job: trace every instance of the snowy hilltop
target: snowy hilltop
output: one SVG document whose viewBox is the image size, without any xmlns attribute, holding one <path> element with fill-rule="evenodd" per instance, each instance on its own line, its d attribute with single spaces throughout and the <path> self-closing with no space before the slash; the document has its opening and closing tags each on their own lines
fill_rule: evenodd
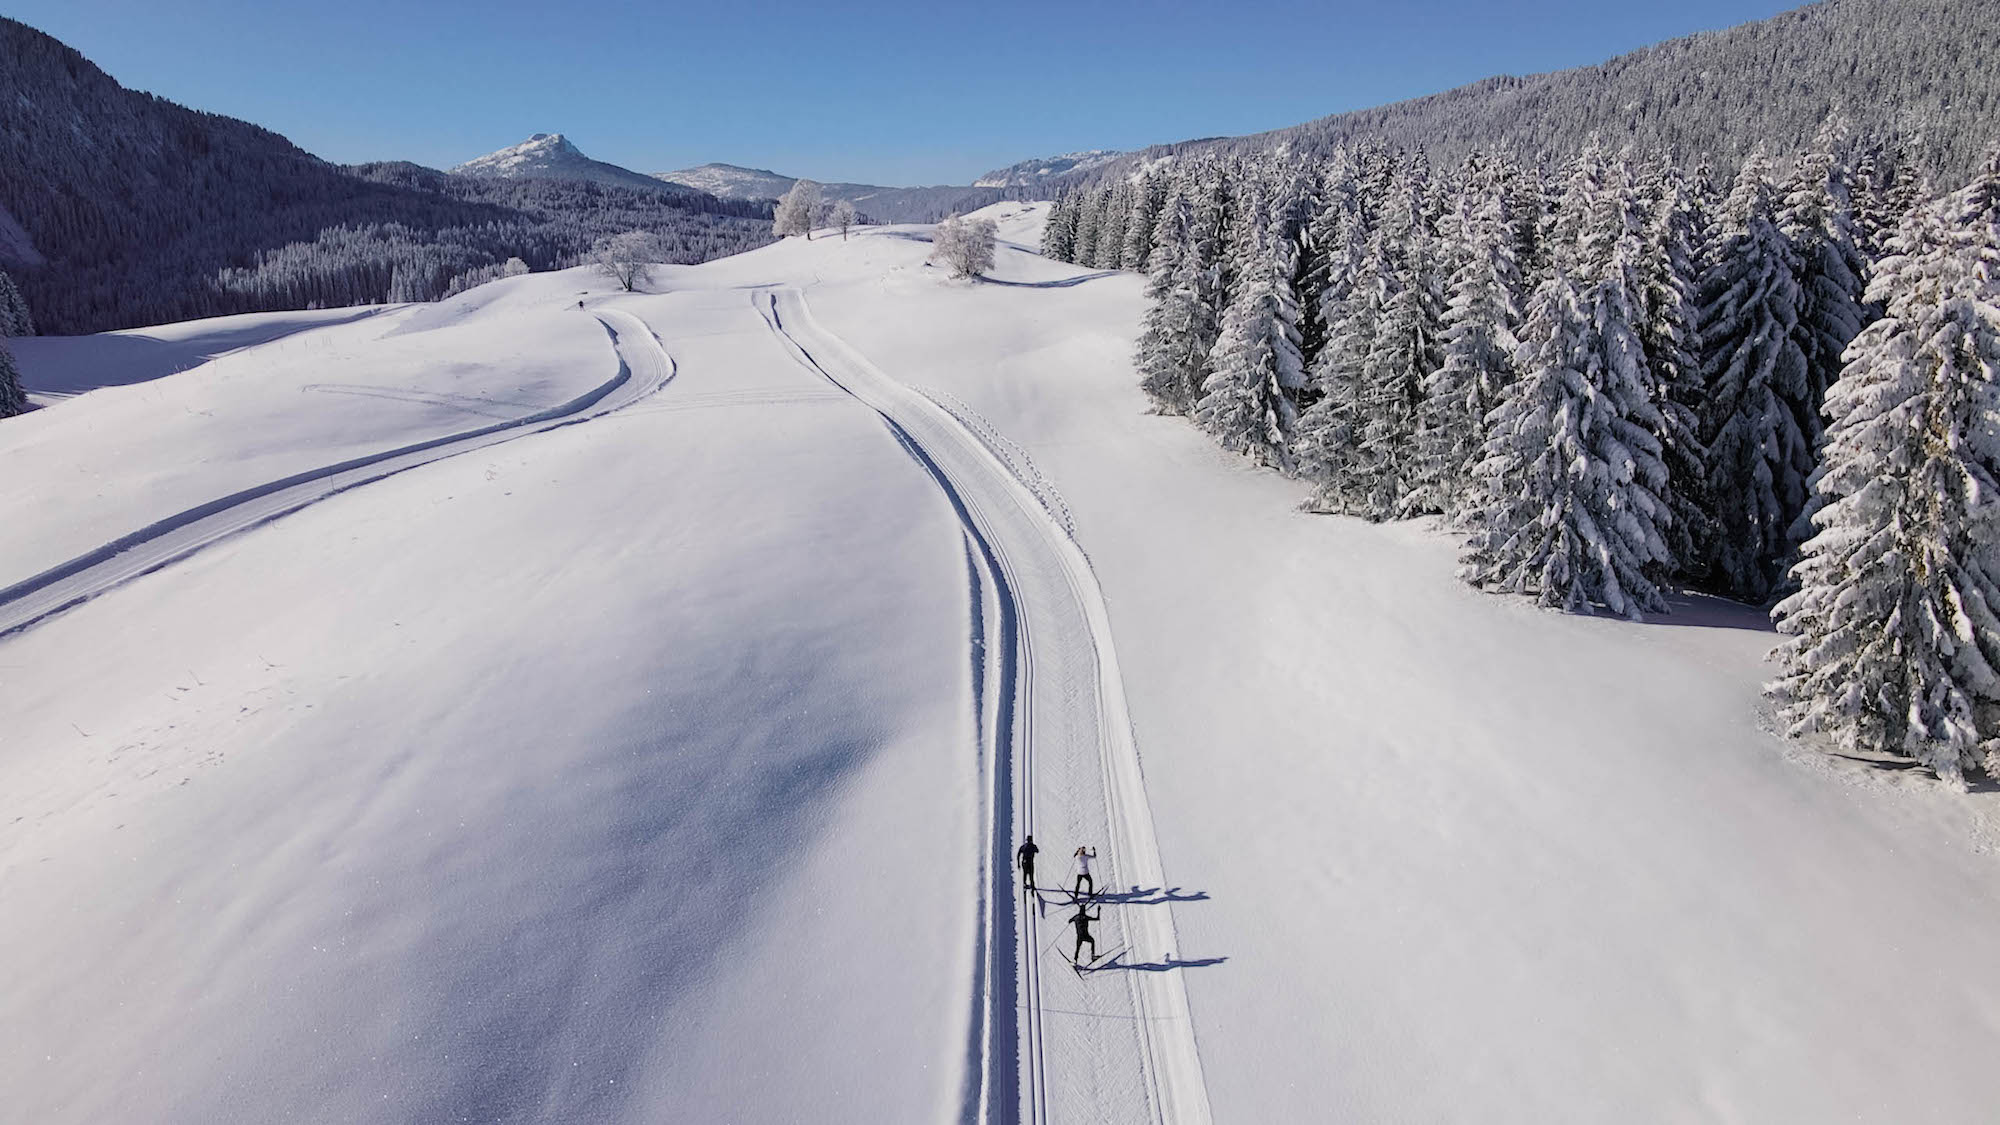
<svg viewBox="0 0 2000 1125">
<path fill-rule="evenodd" d="M 703 191 L 722 199 L 753 201 L 760 200 L 774 200 L 782 196 L 797 179 L 768 170 L 747 168 L 724 163 L 714 162 L 696 167 L 669 172 L 654 173 L 653 178 Z"/>
<path fill-rule="evenodd" d="M 694 191 L 685 185 L 663 180 L 590 158 L 560 133 L 537 133 L 521 143 L 469 160 L 450 169 L 451 174 L 488 179 L 549 179 L 589 181 L 610 186 L 680 194 Z"/>
<path fill-rule="evenodd" d="M 987 172 L 974 181 L 974 186 L 999 188 L 1022 187 L 1036 187 L 1054 178 L 1074 173 L 1083 173 L 1109 163 L 1125 153 L 1113 150 L 1087 150 L 1051 157 L 1026 160 L 1006 167 Z"/>
</svg>

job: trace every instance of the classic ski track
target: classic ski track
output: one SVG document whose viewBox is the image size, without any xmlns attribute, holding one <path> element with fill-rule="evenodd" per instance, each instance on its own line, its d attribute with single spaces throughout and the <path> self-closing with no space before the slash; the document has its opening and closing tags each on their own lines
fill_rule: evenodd
<svg viewBox="0 0 2000 1125">
<path fill-rule="evenodd" d="M 992 725 L 981 705 L 982 742 L 991 747 L 987 776 L 991 853 L 982 860 L 979 1010 L 984 1011 L 978 1097 L 969 1099 L 966 1118 L 982 1122 L 1123 1119 L 1142 1107 L 1110 1101 L 1122 1091 L 1105 1089 L 1127 1066 L 1136 1071 L 1146 1119 L 1168 1125 L 1207 1125 L 1211 1116 L 1184 985 L 1178 972 L 1122 972 L 1131 1015 L 1049 1008 L 1064 1017 L 1111 1015 L 1132 1028 L 1134 1059 L 1104 1058 L 1113 1034 L 1072 1022 L 1063 1035 L 1089 1057 L 1063 1056 L 1064 1070 L 1053 1090 L 1045 1037 L 1039 908 L 1020 910 L 1011 863 L 1015 818 L 1024 834 L 1035 831 L 1037 711 L 1047 706 L 1058 719 L 1088 706 L 1093 712 L 1065 725 L 1094 727 L 1101 816 L 1109 835 L 1104 881 L 1166 887 L 1103 597 L 1083 552 L 1035 493 L 953 412 L 884 374 L 836 336 L 815 324 L 799 289 L 772 288 L 752 294 L 759 313 L 802 364 L 878 413 L 896 439 L 932 475 L 964 524 L 976 607 L 993 598 L 1001 628 L 979 607 L 973 643 L 986 649 L 977 698 L 994 697 Z M 1029 617 L 1052 609 L 1017 602 L 1016 575 L 1053 564 L 1084 623 L 1090 666 L 1038 685 Z M 1136 960 L 1169 959 L 1178 950 L 1170 903 L 1105 917 L 1105 928 L 1118 924 Z M 1015 544 L 1000 533 L 1007 521 L 982 505 L 1011 504 L 1032 520 L 1033 533 Z M 1018 962 L 1018 1004 L 1005 1005 L 996 982 L 1010 961 Z M 1053 792 L 1074 831 L 1077 793 Z M 1057 1104 L 1057 1090 L 1067 1090 L 1092 1104 Z M 1076 638 L 1052 637 L 1058 656 Z M 999 703 L 1015 700 L 1011 724 Z M 1000 647 L 999 682 L 990 652 Z M 1084 691 L 1074 682 L 1079 674 L 1093 680 Z M 1011 1036 L 1015 1050 L 998 1045 Z"/>
<path fill-rule="evenodd" d="M 113 589 L 184 559 L 211 545 L 283 517 L 341 492 L 460 454 L 577 423 L 620 410 L 656 392 L 676 375 L 675 362 L 656 336 L 637 316 L 622 310 L 604 309 L 593 312 L 609 336 L 619 367 L 614 377 L 567 402 L 520 417 L 305 471 L 179 512 L 0 590 L 0 638 L 17 633 Z"/>
</svg>

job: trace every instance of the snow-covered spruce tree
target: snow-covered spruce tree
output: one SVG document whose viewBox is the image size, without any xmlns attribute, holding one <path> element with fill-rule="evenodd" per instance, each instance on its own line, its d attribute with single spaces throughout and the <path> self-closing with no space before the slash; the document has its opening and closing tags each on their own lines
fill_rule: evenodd
<svg viewBox="0 0 2000 1125">
<path fill-rule="evenodd" d="M 1277 238 L 1268 225 L 1246 219 L 1245 226 L 1263 232 L 1250 238 L 1259 245 L 1241 257 L 1238 289 L 1224 315 L 1221 333 L 1209 358 L 1209 373 L 1194 411 L 1194 420 L 1226 449 L 1247 455 L 1260 464 L 1289 472 L 1292 466 L 1287 444 L 1297 413 L 1291 396 L 1306 384 L 1298 346 L 1298 311 L 1291 287 L 1295 262 L 1288 240 Z"/>
<path fill-rule="evenodd" d="M 1078 197 L 1074 192 L 1060 197 L 1052 204 L 1045 225 L 1041 245 L 1041 255 L 1054 261 L 1073 262 L 1077 218 L 1076 201 Z"/>
<path fill-rule="evenodd" d="M 1077 198 L 1075 229 L 1071 239 L 1071 255 L 1068 260 L 1075 264 L 1088 267 L 1094 265 L 1097 254 L 1102 215 L 1102 209 L 1097 193 L 1081 193 Z"/>
<path fill-rule="evenodd" d="M 1672 520 L 1665 533 L 1674 562 L 1669 577 L 1682 582 L 1699 566 L 1709 540 L 1706 452 L 1700 438 L 1699 417 L 1705 394 L 1695 336 L 1697 270 L 1693 248 L 1699 216 L 1696 188 L 1670 168 L 1656 164 L 1650 168 L 1640 194 L 1649 211 L 1642 234 L 1644 249 L 1640 262 L 1641 306 L 1640 336 L 1661 424 L 1657 434 L 1668 473 L 1667 500 Z"/>
<path fill-rule="evenodd" d="M 1136 365 L 1141 373 L 1142 387 L 1162 414 L 1186 414 L 1192 412 L 1220 326 L 1221 303 L 1219 211 L 1200 202 L 1215 198 L 1191 179 L 1178 177 L 1156 227 L 1147 295 L 1152 299 L 1138 342 Z"/>
<path fill-rule="evenodd" d="M 1706 581 L 1722 593 L 1753 603 L 1765 602 L 1782 577 L 1794 547 L 1793 528 L 1806 503 L 1808 479 L 1814 468 L 1814 449 L 1801 419 L 1810 395 L 1806 357 L 1798 346 L 1799 264 L 1789 242 L 1777 227 L 1769 162 L 1758 152 L 1746 162 L 1727 204 L 1727 235 L 1702 282 L 1698 329 L 1707 394 L 1702 421 L 1714 531 Z"/>
<path fill-rule="evenodd" d="M 4 271 L 0 271 L 0 336 L 21 337 L 35 335 L 34 322 L 25 298 L 12 278 Z"/>
<path fill-rule="evenodd" d="M 1128 185 L 1121 183 L 1100 194 L 1102 215 L 1100 220 L 1094 260 L 1088 263 L 1098 269 L 1116 269 L 1120 267 L 1125 245 L 1126 228 L 1131 215 L 1131 193 Z"/>
<path fill-rule="evenodd" d="M 13 356 L 4 343 L 0 341 L 0 420 L 26 412 L 27 402 L 19 381 L 18 371 Z"/>
<path fill-rule="evenodd" d="M 773 231 L 781 237 L 802 233 L 809 241 L 820 212 L 821 204 L 821 189 L 817 182 L 800 178 L 780 197 L 774 210 Z"/>
<path fill-rule="evenodd" d="M 997 227 L 993 220 L 985 218 L 968 218 L 955 215 L 936 225 L 933 238 L 933 255 L 950 269 L 954 278 L 973 278 L 992 268 L 994 261 Z"/>
<path fill-rule="evenodd" d="M 1132 215 L 1128 223 L 1119 268 L 1140 272 L 1148 271 L 1153 245 L 1153 233 L 1166 202 L 1169 188 L 1168 176 L 1158 171 L 1146 174 L 1134 195 Z"/>
<path fill-rule="evenodd" d="M 1534 293 L 1550 275 L 1552 260 L 1547 242 L 1543 234 L 1548 212 L 1548 191 L 1545 171 L 1537 165 L 1511 169 L 1505 188 L 1514 229 L 1514 255 L 1521 278 L 1521 291 L 1524 295 Z"/>
<path fill-rule="evenodd" d="M 1633 619 L 1664 606 L 1649 573 L 1668 557 L 1659 528 L 1669 518 L 1660 492 L 1667 476 L 1656 441 L 1646 425 L 1649 409 L 1638 342 L 1620 327 L 1619 287 L 1602 283 L 1582 293 L 1559 268 L 1532 301 L 1516 359 L 1521 375 L 1493 416 L 1484 458 L 1478 468 L 1483 496 L 1467 522 L 1472 529 L 1460 573 L 1467 582 L 1484 589 L 1536 594 L 1541 605 L 1582 613 L 1593 603 Z"/>
<path fill-rule="evenodd" d="M 1317 184 L 1312 185 L 1307 202 L 1310 208 L 1301 237 L 1301 264 L 1298 288 L 1301 311 L 1301 352 L 1309 371 L 1314 369 L 1329 337 L 1329 310 L 1337 312 L 1350 284 L 1366 238 L 1354 238 L 1360 219 L 1354 196 L 1353 173 L 1347 150 L 1338 150 Z"/>
<path fill-rule="evenodd" d="M 1973 768 L 2000 777 L 2000 424 L 2000 158 L 1995 158 L 1973 185 L 1936 210 L 1911 215 L 1866 294 L 1887 311 L 1851 344 L 1843 374 L 1830 390 L 1823 467 L 1816 480 L 1816 528 L 1793 572 L 1801 587 L 1773 612 L 1780 630 L 1792 636 L 1778 651 L 1785 672 L 1769 688 L 1793 734 L 1826 733 L 1848 748 L 1907 756 L 1955 784 Z"/>
<path fill-rule="evenodd" d="M 1504 186 L 1486 159 L 1477 156 L 1469 163 L 1450 226 L 1457 234 L 1456 260 L 1441 321 L 1443 363 L 1425 381 L 1421 420 L 1418 469 L 1406 508 L 1440 512 L 1453 521 L 1461 519 L 1476 493 L 1471 469 L 1481 460 L 1486 437 L 1486 420 L 1513 379 L 1513 353 L 1519 344 L 1514 334 L 1520 319 L 1519 277 L 1514 255 L 1514 229 Z"/>
<path fill-rule="evenodd" d="M 1802 156 L 1787 183 L 1778 215 L 1779 230 L 1791 241 L 1799 262 L 1800 307 L 1795 331 L 1807 364 L 1806 393 L 1800 425 L 1814 448 L 1818 447 L 1822 425 L 1821 408 L 1828 387 L 1840 375 L 1843 353 L 1868 319 L 1860 306 L 1868 267 L 1858 247 L 1845 153 L 1849 147 L 1844 128 L 1836 121 L 1822 127 L 1813 150 Z"/>
<path fill-rule="evenodd" d="M 1443 293 L 1435 241 L 1426 223 L 1428 175 L 1419 165 L 1399 175 L 1374 240 L 1394 286 L 1385 296 L 1362 371 L 1358 397 L 1357 470 L 1339 485 L 1349 498 L 1345 509 L 1377 521 L 1420 512 L 1405 505 L 1416 478 L 1424 379 L 1441 365 L 1441 328 Z"/>
<path fill-rule="evenodd" d="M 1384 260 L 1364 250 L 1355 274 L 1344 281 L 1345 296 L 1325 302 L 1330 316 L 1327 342 L 1309 374 L 1308 390 L 1314 401 L 1300 415 L 1292 444 L 1297 471 L 1317 487 L 1307 506 L 1312 511 L 1362 515 L 1362 466 L 1360 439 L 1364 421 L 1363 392 L 1367 361 L 1374 344 L 1376 330 L 1395 284 Z"/>
</svg>

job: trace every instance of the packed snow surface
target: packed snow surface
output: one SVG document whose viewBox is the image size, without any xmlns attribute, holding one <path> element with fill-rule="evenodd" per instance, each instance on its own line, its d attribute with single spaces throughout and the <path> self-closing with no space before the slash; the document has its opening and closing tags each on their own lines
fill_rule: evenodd
<svg viewBox="0 0 2000 1125">
<path fill-rule="evenodd" d="M 1299 486 L 1232 459 L 1181 420 L 1148 415 L 1129 366 L 1142 280 L 1035 258 L 1042 205 L 998 204 L 999 262 L 986 281 L 953 282 L 927 263 L 927 227 L 879 227 L 656 272 L 651 293 L 622 296 L 585 271 L 508 278 L 437 305 L 243 318 L 24 344 L 23 370 L 46 408 L 0 426 L 0 616 L 0 836 L 0 1088 L 20 1120 L 1362 1121 L 1987 1121 L 2000 992 L 1972 957 L 2000 928 L 1989 792 L 1966 795 L 1783 744 L 1765 729 L 1757 693 L 1772 637 L 1754 610 L 1695 600 L 1654 625 L 1554 615 L 1456 583 L 1453 542 L 1436 531 L 1301 514 Z M 1071 972 L 1070 852 L 1097 847 L 1099 968 Z M 29 616 L 7 592 L 61 570 L 77 593 Z M 1041 895 L 1020 895 L 1008 861 L 1025 830 L 1041 844 Z"/>
</svg>

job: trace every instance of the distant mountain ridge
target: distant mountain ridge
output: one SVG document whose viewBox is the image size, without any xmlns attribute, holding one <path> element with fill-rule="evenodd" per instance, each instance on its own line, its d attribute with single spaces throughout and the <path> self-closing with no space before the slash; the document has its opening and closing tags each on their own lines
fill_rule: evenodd
<svg viewBox="0 0 2000 1125">
<path fill-rule="evenodd" d="M 490 179 L 548 179 L 583 181 L 630 189 L 678 194 L 701 193 L 699 189 L 649 176 L 588 157 L 561 133 L 535 133 L 525 141 L 464 162 L 449 169 L 449 174 Z"/>
<path fill-rule="evenodd" d="M 1031 159 L 988 172 L 974 181 L 974 186 L 1002 188 L 1031 188 L 1072 173 L 1082 173 L 1106 164 L 1125 154 L 1114 150 L 1088 150 L 1051 157 Z"/>
<path fill-rule="evenodd" d="M 852 183 L 820 182 L 821 197 L 828 202 L 844 200 L 854 204 L 858 212 L 875 222 L 894 223 L 935 221 L 954 213 L 969 211 L 1003 199 L 1028 197 L 1019 189 L 948 185 L 904 188 Z M 722 163 L 711 163 L 692 168 L 654 174 L 660 180 L 709 193 L 726 200 L 751 201 L 774 200 L 789 190 L 797 178 L 762 169 L 754 169 Z"/>
<path fill-rule="evenodd" d="M 1824 121 L 1840 115 L 1859 133 L 1905 138 L 1916 166 L 1946 182 L 1960 182 L 2000 134 L 2000 4 L 1992 0 L 1824 0 L 1763 20 L 1666 41 L 1594 65 L 1524 77 L 1498 76 L 1425 97 L 1325 117 L 1265 133 L 1154 145 L 1060 177 L 1061 185 L 1087 185 L 1125 177 L 1148 165 L 1186 154 L 1284 151 L 1315 157 L 1346 143 L 1373 141 L 1427 154 L 1439 163 L 1454 163 L 1475 149 L 1507 151 L 1529 159 L 1566 160 L 1596 134 L 1613 150 L 1628 145 L 1733 167 L 1759 145 L 1782 157 L 1803 150 Z"/>
<path fill-rule="evenodd" d="M 768 211 L 641 179 L 643 185 L 452 176 L 410 165 L 346 169 L 318 159 L 272 131 L 230 117 L 197 111 L 124 87 L 74 49 L 18 20 L 0 22 L 0 188 L 0 266 L 18 282 L 42 333 L 79 333 L 232 313 L 436 298 L 506 267 L 512 257 L 540 270 L 575 263 L 605 233 L 644 228 L 660 239 L 665 259 L 692 263 L 770 240 Z"/>
</svg>

